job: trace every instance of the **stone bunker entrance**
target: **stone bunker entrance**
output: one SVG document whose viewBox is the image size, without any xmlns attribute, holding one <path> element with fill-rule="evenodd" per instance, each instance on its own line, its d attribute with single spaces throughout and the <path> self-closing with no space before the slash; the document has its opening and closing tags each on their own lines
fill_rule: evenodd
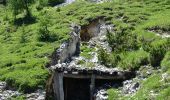
<svg viewBox="0 0 170 100">
<path fill-rule="evenodd" d="M 56 71 L 54 78 L 54 92 L 55 100 L 95 100 L 94 97 L 95 99 L 94 95 L 96 91 L 96 89 L 103 88 L 104 85 L 107 84 L 105 88 L 110 85 L 111 86 L 115 85 L 115 83 L 121 85 L 122 81 L 134 77 L 134 73 L 133 72 L 125 71 L 116 71 L 118 70 L 108 72 L 92 69 L 94 70 L 89 69 L 83 70 L 85 69 L 70 69 L 72 70 L 71 73 L 69 68 L 65 68 L 64 70 L 60 68 L 57 68 Z"/>
<path fill-rule="evenodd" d="M 67 100 L 90 100 L 90 79 L 83 79 L 73 78 L 69 78 L 65 77 L 64 80 L 64 99 Z"/>
<path fill-rule="evenodd" d="M 91 79 L 87 78 L 72 78 L 64 77 L 63 81 L 64 87 L 63 85 L 64 91 L 64 100 L 94 100 L 94 95 L 93 97 L 95 90 L 93 90 L 93 94 L 91 95 L 90 93 L 92 92 L 91 85 L 92 85 L 91 83 Z M 121 85 L 122 81 L 123 80 L 117 80 L 101 79 L 96 79 L 94 84 L 94 88 L 97 89 L 99 89 L 103 87 L 103 84 L 111 85 L 116 84 L 117 86 L 117 84 Z M 106 86 L 105 86 L 105 88 L 110 88 Z"/>
</svg>

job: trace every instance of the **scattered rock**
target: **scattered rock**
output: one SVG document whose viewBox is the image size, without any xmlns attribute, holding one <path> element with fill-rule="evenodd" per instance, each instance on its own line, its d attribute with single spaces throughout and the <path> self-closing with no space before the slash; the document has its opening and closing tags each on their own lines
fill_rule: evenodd
<svg viewBox="0 0 170 100">
<path fill-rule="evenodd" d="M 0 82 L 0 90 L 2 90 L 6 89 L 7 85 L 6 82 Z"/>
<path fill-rule="evenodd" d="M 94 100 L 108 100 L 108 96 L 107 91 L 106 89 L 100 89 L 102 90 L 98 90 L 95 96 L 96 99 Z"/>
<path fill-rule="evenodd" d="M 168 82 L 169 79 L 170 81 L 170 74 L 166 73 L 163 73 L 162 76 L 162 80 L 160 81 Z"/>
<path fill-rule="evenodd" d="M 22 94 L 17 91 L 11 90 L 6 90 L 7 86 L 7 83 L 5 82 L 0 82 L 0 100 L 6 100 L 11 98 L 12 97 L 16 97 L 21 95 Z"/>
<path fill-rule="evenodd" d="M 159 27 L 155 27 L 148 29 L 149 31 L 154 33 L 159 36 L 163 38 L 169 38 L 170 36 L 170 31 Z"/>
<path fill-rule="evenodd" d="M 37 90 L 35 93 L 25 94 L 21 93 L 17 91 L 12 90 L 8 90 L 6 89 L 7 85 L 7 83 L 5 82 L 0 82 L 0 100 L 9 100 L 13 97 L 17 97 L 22 95 L 26 97 L 27 100 L 45 100 L 45 91 L 41 90 Z"/>
<path fill-rule="evenodd" d="M 139 84 L 140 86 L 139 82 L 134 82 L 131 80 L 127 80 L 123 82 L 123 93 L 128 94 L 132 94 L 136 92 L 139 88 Z"/>
<path fill-rule="evenodd" d="M 27 100 L 45 100 L 45 91 L 41 90 L 37 90 L 35 93 L 27 94 L 26 95 Z"/>
</svg>

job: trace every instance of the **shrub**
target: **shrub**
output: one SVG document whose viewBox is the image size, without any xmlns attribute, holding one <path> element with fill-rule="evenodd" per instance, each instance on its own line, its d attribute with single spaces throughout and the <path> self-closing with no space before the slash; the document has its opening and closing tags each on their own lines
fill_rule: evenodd
<svg viewBox="0 0 170 100">
<path fill-rule="evenodd" d="M 20 43 L 24 43 L 27 42 L 26 34 L 25 30 L 25 26 L 23 24 L 22 28 L 22 32 L 21 36 Z"/>
<path fill-rule="evenodd" d="M 119 97 L 119 93 L 117 89 L 110 89 L 107 91 L 109 96 L 108 100 L 115 100 Z"/>
<path fill-rule="evenodd" d="M 165 40 L 161 40 L 159 41 L 155 41 L 151 44 L 149 49 L 150 57 L 150 62 L 152 66 L 160 66 L 160 64 L 165 55 L 169 48 L 168 45 L 170 44 Z"/>
<path fill-rule="evenodd" d="M 165 48 L 163 47 L 165 46 L 158 46 L 160 47 L 152 48 L 150 50 L 150 62 L 152 66 L 159 66 L 162 59 L 163 59 L 166 52 Z"/>
<path fill-rule="evenodd" d="M 129 51 L 133 50 L 137 50 L 138 48 L 137 36 L 135 34 L 131 34 L 123 30 L 122 31 L 113 33 L 107 32 L 107 40 L 109 44 L 112 48 L 113 51 L 116 52 Z"/>
<path fill-rule="evenodd" d="M 38 32 L 38 39 L 43 42 L 52 42 L 58 40 L 58 38 L 57 34 L 51 33 L 48 28 L 49 22 L 50 21 L 46 18 L 43 18 L 40 22 L 40 24 Z"/>
<path fill-rule="evenodd" d="M 111 55 L 107 53 L 104 49 L 99 49 L 98 54 L 98 58 L 99 62 L 107 67 L 116 67 L 117 63 L 120 59 L 119 55 L 115 54 L 111 54 Z"/>
<path fill-rule="evenodd" d="M 48 5 L 48 0 L 39 0 L 38 5 L 36 8 L 38 10 L 44 9 L 42 8 Z"/>
<path fill-rule="evenodd" d="M 39 40 L 41 41 L 45 41 L 43 42 L 48 41 L 50 40 L 50 33 L 48 29 L 47 30 L 47 26 L 43 26 L 39 28 L 39 33 L 38 31 L 39 35 Z"/>
<path fill-rule="evenodd" d="M 170 50 L 170 39 L 166 39 L 156 40 L 158 39 L 154 40 L 153 39 L 151 40 L 147 40 L 143 38 L 142 41 L 142 48 L 146 51 L 150 53 L 150 57 L 149 57 L 151 65 L 155 67 L 156 66 L 160 66 L 160 64 L 165 55 L 168 50 Z"/>
<path fill-rule="evenodd" d="M 164 58 L 161 63 L 162 70 L 165 72 L 166 71 L 169 69 L 170 69 L 170 52 L 167 52 Z"/>
<path fill-rule="evenodd" d="M 137 50 L 139 51 L 127 52 L 123 54 L 121 54 L 121 60 L 118 65 L 120 67 L 124 69 L 135 70 L 139 69 L 140 66 L 145 65 L 149 63 L 149 54 L 146 52 L 142 50 Z"/>
<path fill-rule="evenodd" d="M 103 49 L 99 49 L 98 54 L 98 59 L 101 64 L 108 66 L 110 66 L 109 61 L 110 63 L 109 58 L 109 54 Z"/>
</svg>

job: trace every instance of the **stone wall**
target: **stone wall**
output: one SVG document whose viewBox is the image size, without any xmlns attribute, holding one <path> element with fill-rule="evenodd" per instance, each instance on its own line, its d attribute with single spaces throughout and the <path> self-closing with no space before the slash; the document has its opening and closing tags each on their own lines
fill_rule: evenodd
<svg viewBox="0 0 170 100">
<path fill-rule="evenodd" d="M 80 34 L 79 36 L 80 32 L 80 26 L 72 25 L 71 24 L 72 32 L 71 31 L 69 35 L 70 35 L 70 39 L 62 44 L 60 47 L 61 48 L 56 49 L 53 53 L 51 59 L 51 61 L 50 66 L 51 66 L 55 65 L 59 63 L 63 63 L 67 61 L 74 55 L 79 54 L 80 48 Z"/>
<path fill-rule="evenodd" d="M 79 54 L 80 50 L 80 26 L 75 25 L 71 25 L 72 32 L 71 30 L 70 34 L 69 32 L 70 38 L 66 41 L 58 48 L 53 52 L 51 57 L 51 61 L 47 66 L 51 71 L 52 69 L 52 71 L 51 75 L 47 81 L 46 86 L 46 100 L 52 100 L 50 99 L 58 100 L 62 100 L 65 98 L 61 98 L 64 96 L 60 96 L 64 94 L 58 94 L 63 92 L 60 91 L 63 91 L 62 88 L 57 87 L 59 86 L 63 86 L 62 81 L 61 81 L 63 76 L 64 75 L 54 71 L 56 70 L 50 67 L 58 64 L 67 62 L 71 57 L 77 54 Z"/>
</svg>

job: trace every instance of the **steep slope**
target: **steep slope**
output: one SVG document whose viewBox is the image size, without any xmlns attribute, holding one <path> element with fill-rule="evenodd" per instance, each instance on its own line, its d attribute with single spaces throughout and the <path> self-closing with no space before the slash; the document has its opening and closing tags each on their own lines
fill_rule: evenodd
<svg viewBox="0 0 170 100">
<path fill-rule="evenodd" d="M 102 16 L 106 21 L 106 23 L 114 25 L 114 31 L 112 36 L 108 37 L 108 41 L 112 49 L 111 53 L 108 56 L 106 53 L 102 53 L 101 58 L 99 54 L 99 62 L 104 65 L 108 67 L 118 67 L 122 69 L 139 71 L 143 66 L 150 65 L 154 70 L 153 74 L 149 76 L 145 81 L 141 80 L 140 84 L 141 88 L 133 96 L 129 95 L 123 97 L 119 90 L 115 89 L 109 90 L 109 96 L 111 100 L 115 97 L 124 99 L 129 98 L 133 99 L 138 98 L 144 99 L 147 98 L 156 99 L 154 98 L 163 99 L 169 99 L 169 78 L 167 77 L 165 78 L 166 82 L 160 80 L 165 76 L 169 76 L 170 70 L 169 57 L 169 40 L 168 36 L 170 28 L 169 16 L 170 8 L 170 4 L 169 0 L 146 0 L 142 1 L 134 0 L 130 0 L 125 2 L 118 1 L 106 2 L 97 4 L 83 1 L 79 2 L 75 2 L 67 6 L 57 8 L 51 7 L 45 7 L 41 10 L 36 9 L 37 4 L 32 5 L 33 16 L 35 16 L 35 20 L 25 23 L 23 20 L 23 14 L 17 15 L 17 23 L 13 23 L 13 18 L 9 9 L 4 6 L 0 4 L 0 45 L 1 49 L 0 54 L 0 80 L 5 81 L 11 86 L 24 92 L 31 92 L 39 88 L 45 88 L 45 83 L 48 77 L 48 71 L 45 67 L 46 63 L 49 62 L 49 58 L 52 52 L 57 49 L 60 45 L 62 43 L 69 38 L 68 34 L 70 31 L 69 26 L 70 28 L 71 23 L 75 23 L 81 26 L 87 25 L 94 19 Z M 47 22 L 50 33 L 50 37 L 48 41 L 43 41 L 39 40 L 41 24 L 44 20 Z M 87 48 L 87 45 L 82 45 L 83 52 L 80 54 L 86 58 L 90 58 L 90 53 L 92 49 Z M 161 37 L 161 33 L 163 36 Z"/>
</svg>

